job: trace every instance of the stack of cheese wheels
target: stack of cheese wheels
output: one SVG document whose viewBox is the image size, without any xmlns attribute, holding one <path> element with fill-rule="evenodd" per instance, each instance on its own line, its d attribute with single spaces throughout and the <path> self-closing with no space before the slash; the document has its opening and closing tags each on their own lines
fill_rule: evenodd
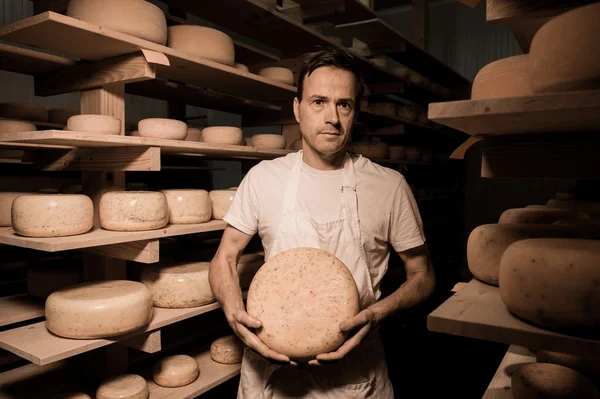
<svg viewBox="0 0 600 399">
<path fill-rule="evenodd" d="M 229 335 L 217 339 L 211 343 L 210 351 L 211 359 L 217 363 L 230 364 L 241 363 L 242 361 L 245 345 L 236 335 Z"/>
<path fill-rule="evenodd" d="M 11 216 L 13 229 L 20 235 L 34 237 L 58 237 L 82 234 L 92 229 L 94 216 L 93 204 L 90 198 L 84 195 L 74 194 L 34 194 L 18 196 L 12 203 Z"/>
<path fill-rule="evenodd" d="M 34 124 L 27 122 L 12 120 L 0 120 L 0 139 L 4 134 L 24 132 L 35 131 L 38 129 Z"/>
<path fill-rule="evenodd" d="M 285 149 L 286 143 L 286 139 L 284 136 L 277 134 L 257 134 L 252 137 L 252 146 L 256 148 L 273 149 Z"/>
<path fill-rule="evenodd" d="M 236 190 L 230 189 L 225 190 L 213 190 L 209 193 L 212 203 L 212 218 L 217 220 L 221 220 L 225 217 L 236 194 Z"/>
<path fill-rule="evenodd" d="M 55 291 L 71 286 L 79 284 L 84 282 L 83 270 L 81 266 L 75 265 L 48 265 L 46 266 L 29 268 L 27 276 L 27 284 L 28 294 L 33 297 L 40 298 L 46 298 Z"/>
<path fill-rule="evenodd" d="M 241 255 L 238 261 L 237 265 L 237 269 L 239 278 L 240 286 L 243 290 L 250 286 L 253 279 L 257 272 L 264 263 L 264 255 L 256 253 L 250 253 Z"/>
<path fill-rule="evenodd" d="M 133 374 L 121 374 L 106 379 L 100 384 L 96 391 L 96 399 L 145 399 L 149 397 L 149 392 L 146 380 L 141 376 Z"/>
<path fill-rule="evenodd" d="M 106 115 L 86 114 L 76 115 L 69 118 L 67 122 L 66 130 L 77 132 L 94 133 L 112 135 L 120 135 L 122 127 L 121 124 L 121 120 L 115 117 Z"/>
<path fill-rule="evenodd" d="M 417 147 L 406 147 L 406 159 L 409 161 L 421 161 L 422 159 L 422 152 L 421 148 Z"/>
<path fill-rule="evenodd" d="M 174 224 L 180 224 L 203 223 L 211 219 L 212 211 L 212 204 L 207 190 L 195 189 L 171 189 L 169 190 L 161 190 L 167 200 L 169 211 L 169 223 Z"/>
<path fill-rule="evenodd" d="M 475 100 L 533 95 L 531 84 L 529 58 L 529 54 L 525 54 L 506 58 L 495 61 L 483 67 L 478 73 L 473 82 L 471 99 Z"/>
<path fill-rule="evenodd" d="M 547 206 L 551 208 L 556 208 L 569 209 L 584 212 L 592 218 L 600 218 L 600 201 L 574 200 L 569 200 L 551 199 L 547 202 Z"/>
<path fill-rule="evenodd" d="M 511 378 L 512 393 L 515 399 L 528 399 L 541 398 L 564 399 L 596 399 L 600 398 L 600 394 L 598 390 L 590 379 L 578 372 L 569 368 L 559 365 L 544 363 L 530 363 L 519 367 L 513 374 Z"/>
<path fill-rule="evenodd" d="M 45 107 L 38 104 L 19 102 L 5 102 L 0 104 L 0 117 L 12 119 L 18 119 L 27 121 L 46 122 L 48 121 L 48 112 Z"/>
<path fill-rule="evenodd" d="M 187 132 L 186 141 L 202 142 L 203 141 L 202 136 L 202 128 L 188 127 Z"/>
<path fill-rule="evenodd" d="M 389 156 L 389 148 L 387 144 L 382 142 L 356 142 L 352 144 L 352 149 L 354 153 L 360 154 L 365 157 L 371 159 L 387 159 Z"/>
<path fill-rule="evenodd" d="M 499 223 L 523 223 L 546 224 L 551 224 L 558 220 L 571 218 L 584 219 L 589 219 L 589 217 L 586 213 L 567 209 L 554 208 L 513 208 L 507 210 L 502 213 L 499 219 Z"/>
<path fill-rule="evenodd" d="M 585 375 L 597 384 L 600 383 L 600 359 L 592 355 L 587 356 L 575 355 L 545 350 L 538 350 L 536 354 L 538 363 L 548 363 L 555 364 L 567 367 L 577 371 Z"/>
<path fill-rule="evenodd" d="M 165 195 L 160 192 L 140 191 L 111 191 L 102 195 L 99 205 L 99 215 L 100 223 L 102 227 L 109 230 L 126 231 L 132 231 L 151 230 L 164 227 L 169 222 L 169 208 Z"/>
<path fill-rule="evenodd" d="M 144 137 L 165 139 L 176 140 L 185 140 L 187 135 L 188 128 L 186 123 L 175 119 L 159 118 L 147 118 L 142 120 L 138 124 L 138 131 L 140 136 Z"/>
<path fill-rule="evenodd" d="M 153 368 L 153 380 L 160 386 L 172 388 L 188 385 L 197 379 L 200 373 L 198 364 L 196 360 L 190 356 L 186 355 L 174 355 L 170 356 L 167 356 L 156 363 Z"/>
<path fill-rule="evenodd" d="M 141 275 L 141 282 L 151 290 L 153 299 L 154 306 L 165 308 L 185 308 L 201 306 L 214 302 L 215 299 L 209 284 L 208 275 L 210 262 L 182 262 L 181 263 L 161 264 L 145 269 Z"/>
<path fill-rule="evenodd" d="M 235 52 L 233 40 L 225 33 L 213 28 L 203 26 L 187 25 L 176 25 L 168 27 L 168 46 L 184 53 L 208 59 L 222 64 L 234 66 Z"/>
<path fill-rule="evenodd" d="M 79 109 L 61 108 L 53 108 L 48 110 L 48 121 L 51 123 L 66 125 L 70 117 L 81 114 L 80 113 Z"/>
<path fill-rule="evenodd" d="M 595 240 L 546 238 L 538 238 L 519 241 L 512 244 L 505 250 L 501 260 L 499 275 L 500 296 L 509 311 L 521 318 L 539 326 L 561 331 L 576 331 L 588 329 L 597 329 L 600 324 L 600 288 L 598 284 L 600 280 L 600 244 Z"/>
<path fill-rule="evenodd" d="M 294 77 L 293 73 L 290 69 L 281 67 L 266 67 L 259 70 L 259 75 L 282 83 L 290 85 L 294 85 Z"/>
<path fill-rule="evenodd" d="M 167 43 L 167 25 L 165 16 L 162 10 L 158 7 L 147 1 L 134 0 L 70 0 L 66 14 L 71 17 L 105 28 L 111 29 L 142 39 L 159 44 L 164 45 Z"/>
<path fill-rule="evenodd" d="M 302 139 L 296 139 L 290 146 L 290 150 L 295 151 L 303 150 L 302 149 L 303 147 L 303 143 Z"/>
<path fill-rule="evenodd" d="M 213 144 L 236 145 L 241 145 L 243 140 L 243 134 L 241 129 L 236 127 L 224 126 L 211 126 L 203 129 L 202 135 L 204 143 Z"/>
<path fill-rule="evenodd" d="M 312 248 L 295 248 L 280 253 L 268 260 L 259 270 L 252 281 L 247 298 L 247 312 L 262 321 L 262 327 L 256 335 L 270 348 L 291 358 L 300 361 L 310 360 L 319 354 L 336 350 L 344 341 L 347 334 L 340 331 L 339 324 L 348 318 L 355 316 L 360 310 L 358 289 L 350 271 L 338 258 L 323 250 Z"/>
<path fill-rule="evenodd" d="M 391 145 L 393 146 L 389 146 L 389 155 L 390 159 L 395 160 L 401 160 L 406 159 L 406 148 L 403 146 Z"/>
<path fill-rule="evenodd" d="M 11 210 L 14 199 L 18 197 L 18 196 L 32 194 L 25 192 L 0 192 L 0 227 L 5 227 L 12 226 L 11 219 Z"/>
<path fill-rule="evenodd" d="M 85 283 L 69 287 L 53 292 L 47 299 L 45 305 L 46 326 L 53 333 L 62 337 L 80 339 L 90 339 L 116 336 L 134 331 L 147 325 L 151 320 L 153 311 L 152 294 L 146 286 L 138 282 L 123 280 L 110 280 L 105 281 Z"/>
<path fill-rule="evenodd" d="M 535 93 L 543 93 L 576 90 L 589 90 L 600 89 L 600 43 L 597 39 L 600 35 L 600 4 L 596 2 L 564 13 L 550 20 L 539 29 L 531 42 L 530 53 L 532 88 Z"/>
</svg>

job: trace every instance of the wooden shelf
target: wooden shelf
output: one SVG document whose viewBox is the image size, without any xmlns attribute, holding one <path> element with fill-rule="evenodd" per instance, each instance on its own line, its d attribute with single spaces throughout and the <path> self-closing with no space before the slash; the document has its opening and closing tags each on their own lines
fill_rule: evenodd
<svg viewBox="0 0 600 399">
<path fill-rule="evenodd" d="M 528 363 L 536 363 L 536 358 L 535 354 L 526 348 L 514 345 L 511 345 L 507 351 L 493 378 L 481 399 L 514 399 L 511 389 L 511 381 L 512 373 L 521 365 Z"/>
<path fill-rule="evenodd" d="M 562 334 L 537 327 L 521 320 L 512 315 L 506 308 L 500 297 L 499 288 L 482 283 L 474 279 L 464 288 L 450 298 L 436 309 L 428 316 L 427 325 L 429 330 L 466 337 L 502 343 L 519 345 L 534 349 L 545 349 L 568 353 L 592 356 L 600 356 L 600 340 L 579 337 Z"/>
<path fill-rule="evenodd" d="M 0 327 L 12 324 L 43 317 L 45 313 L 44 310 L 45 301 L 42 299 L 37 299 L 32 297 L 27 294 L 4 297 L 0 298 Z"/>
<path fill-rule="evenodd" d="M 56 71 L 74 65 L 75 61 L 67 58 L 49 54 L 4 43 L 0 43 L 0 70 L 4 70 L 22 74 L 35 75 Z"/>
</svg>

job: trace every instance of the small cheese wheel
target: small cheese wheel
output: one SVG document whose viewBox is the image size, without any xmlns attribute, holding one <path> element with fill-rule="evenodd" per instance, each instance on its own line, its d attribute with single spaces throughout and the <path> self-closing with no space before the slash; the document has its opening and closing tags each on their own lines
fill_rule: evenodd
<svg viewBox="0 0 600 399">
<path fill-rule="evenodd" d="M 290 85 L 294 85 L 294 77 L 293 73 L 290 69 L 281 67 L 266 67 L 259 70 L 259 75 L 269 79 L 275 80 L 282 83 Z"/>
<path fill-rule="evenodd" d="M 514 208 L 506 210 L 502 213 L 499 219 L 499 223 L 522 223 L 545 224 L 551 224 L 558 220 L 570 218 L 589 219 L 589 217 L 586 213 L 577 211 L 562 209 L 554 209 L 548 208 L 544 209 L 540 208 Z"/>
<path fill-rule="evenodd" d="M 389 146 L 389 153 L 390 159 L 395 160 L 401 160 L 406 159 L 406 150 L 404 146 Z"/>
<path fill-rule="evenodd" d="M 27 276 L 27 284 L 28 294 L 33 297 L 40 298 L 46 298 L 55 291 L 74 285 L 76 285 L 84 282 L 83 271 L 81 267 L 75 266 L 62 266 L 57 267 L 53 265 L 51 266 L 29 268 Z"/>
<path fill-rule="evenodd" d="M 421 161 L 422 159 L 422 152 L 421 148 L 417 147 L 406 147 L 406 159 L 410 161 Z"/>
<path fill-rule="evenodd" d="M 303 146 L 303 142 L 302 139 L 297 139 L 291 144 L 290 149 L 293 151 L 297 151 L 302 150 Z"/>
<path fill-rule="evenodd" d="M 236 335 L 228 335 L 214 340 L 211 345 L 210 350 L 211 359 L 217 363 L 230 364 L 241 363 L 242 361 L 245 345 Z"/>
<path fill-rule="evenodd" d="M 161 228 L 168 224 L 169 218 L 169 208 L 165 195 L 160 192 L 142 191 L 110 191 L 102 195 L 99 205 L 99 215 L 100 223 L 102 227 L 109 230 L 126 231 L 132 231 L 151 230 Z"/>
<path fill-rule="evenodd" d="M 25 192 L 0 192 L 0 226 L 4 227 L 8 227 L 12 225 L 11 220 L 11 212 L 12 204 L 15 198 L 22 195 L 31 195 L 31 193 Z"/>
<path fill-rule="evenodd" d="M 84 195 L 76 194 L 33 194 L 18 196 L 13 202 L 11 212 L 12 227 L 19 235 L 34 237 L 58 237 L 82 234 L 92 229 L 94 215 L 93 204 L 90 198 Z"/>
<path fill-rule="evenodd" d="M 27 122 L 11 120 L 0 120 L 0 138 L 4 134 L 24 132 L 37 131 L 37 127 L 34 124 Z"/>
<path fill-rule="evenodd" d="M 587 213 L 591 218 L 600 218 L 600 201 L 576 200 L 569 200 L 551 199 L 547 202 L 547 206 L 554 208 L 570 209 Z"/>
<path fill-rule="evenodd" d="M 235 196 L 236 190 L 226 189 L 228 190 L 213 190 L 209 193 L 212 203 L 212 218 L 217 220 L 221 220 L 225 217 Z"/>
<path fill-rule="evenodd" d="M 235 63 L 233 67 L 239 70 L 247 73 L 249 72 L 249 68 L 245 65 L 240 63 Z"/>
<path fill-rule="evenodd" d="M 203 141 L 209 144 L 241 145 L 243 140 L 243 134 L 241 129 L 236 127 L 224 126 L 213 126 L 204 128 L 202 133 Z"/>
<path fill-rule="evenodd" d="M 256 253 L 250 253 L 241 255 L 238 261 L 237 266 L 237 270 L 239 278 L 240 286 L 243 290 L 244 289 L 248 288 L 257 272 L 264 263 L 264 255 Z"/>
<path fill-rule="evenodd" d="M 247 312 L 262 321 L 262 327 L 256 334 L 269 348 L 299 361 L 309 360 L 320 354 L 335 350 L 343 343 L 347 334 L 339 330 L 339 324 L 348 318 L 355 316 L 360 310 L 359 296 L 357 287 L 351 272 L 338 258 L 323 250 L 312 248 L 294 248 L 280 253 L 268 260 L 259 270 L 252 281 L 247 298 Z"/>
<path fill-rule="evenodd" d="M 389 156 L 389 148 L 387 144 L 382 142 L 356 142 L 352 144 L 352 151 L 365 157 L 371 159 L 387 159 Z"/>
<path fill-rule="evenodd" d="M 146 380 L 141 376 L 133 374 L 123 374 L 107 378 L 101 383 L 96 392 L 96 399 L 147 399 L 149 395 L 149 392 Z"/>
<path fill-rule="evenodd" d="M 186 141 L 202 142 L 203 141 L 202 136 L 202 130 L 204 130 L 200 128 L 188 127 L 187 132 Z"/>
<path fill-rule="evenodd" d="M 212 213 L 212 203 L 209 196 L 208 191 L 199 189 L 169 189 L 171 190 L 160 190 L 166 197 L 169 209 L 169 223 L 174 224 L 179 224 L 202 223 L 210 220 Z"/>
<path fill-rule="evenodd" d="M 186 123 L 175 119 L 159 118 L 147 118 L 142 120 L 138 124 L 138 131 L 140 136 L 144 137 L 165 139 L 176 140 L 185 140 L 187 135 L 188 128 Z"/>
<path fill-rule="evenodd" d="M 67 130 L 77 132 L 94 133 L 112 135 L 121 135 L 121 120 L 115 117 L 106 115 L 86 114 L 76 115 L 69 118 L 67 122 Z"/>
<path fill-rule="evenodd" d="M 92 399 L 90 396 L 85 393 L 77 392 L 65 392 L 67 393 L 62 393 L 53 395 L 51 399 Z"/>
<path fill-rule="evenodd" d="M 168 27 L 168 41 L 167 46 L 179 51 L 211 60 L 222 64 L 234 66 L 235 50 L 233 41 L 230 36 L 219 30 L 203 26 L 189 25 L 176 25 Z"/>
<path fill-rule="evenodd" d="M 0 104 L 0 117 L 23 120 L 27 121 L 46 122 L 48 121 L 48 111 L 41 105 L 32 103 L 16 102 L 5 102 Z"/>
<path fill-rule="evenodd" d="M 156 363 L 153 368 L 153 380 L 160 386 L 173 388 L 188 385 L 197 379 L 199 375 L 199 367 L 197 361 L 189 355 L 173 355 L 171 356 L 167 356 Z"/>
<path fill-rule="evenodd" d="M 488 64 L 481 69 L 476 76 L 473 83 L 471 97 L 473 100 L 522 96 L 532 95 L 531 78 L 529 60 L 529 54 L 524 54 L 501 59 Z"/>
<path fill-rule="evenodd" d="M 275 149 L 285 149 L 286 143 L 286 139 L 284 136 L 277 134 L 257 134 L 252 137 L 252 146 L 256 148 Z"/>
<path fill-rule="evenodd" d="M 138 130 L 135 130 L 130 132 L 126 135 L 133 137 L 141 137 Z"/>
<path fill-rule="evenodd" d="M 53 123 L 65 125 L 67 124 L 69 118 L 76 115 L 79 115 L 80 113 L 79 109 L 63 108 L 52 108 L 48 110 L 48 122 Z"/>
<path fill-rule="evenodd" d="M 600 359 L 594 356 L 580 356 L 552 351 L 544 350 L 538 350 L 536 354 L 536 359 L 538 363 L 548 363 L 560 365 L 578 371 L 591 379 L 597 383 L 600 382 Z"/>
<path fill-rule="evenodd" d="M 62 289 L 54 292 L 48 296 L 45 305 L 46 326 L 53 333 L 66 338 L 87 339 L 102 338 L 116 336 L 134 331 L 147 325 L 151 320 L 153 311 L 152 300 L 152 294 L 146 286 L 138 282 L 123 280 L 109 280 L 96 282 L 84 283 Z"/>
<path fill-rule="evenodd" d="M 167 24 L 164 12 L 158 7 L 147 1 L 133 0 L 71 0 L 68 5 L 66 13 L 70 17 L 75 18 L 102 27 L 111 29 L 142 39 L 162 45 L 167 44 Z"/>
<path fill-rule="evenodd" d="M 185 308 L 201 306 L 211 303 L 215 301 L 208 279 L 209 266 L 210 262 L 193 262 L 189 263 L 159 264 L 145 269 L 141 275 L 141 282 L 151 290 L 153 299 L 154 306 L 165 308 Z"/>
<path fill-rule="evenodd" d="M 530 363 L 519 367 L 513 374 L 511 378 L 512 392 L 514 399 L 596 399 L 600 398 L 600 394 L 591 380 L 580 373 L 566 367 L 553 364 L 541 363 Z"/>
<path fill-rule="evenodd" d="M 600 246 L 597 240 L 546 238 L 538 238 L 519 241 L 512 244 L 505 250 L 501 260 L 499 275 L 500 296 L 502 300 L 510 312 L 534 324 L 554 330 L 574 331 L 580 329 L 598 329 L 600 325 L 600 279 Z"/>
</svg>

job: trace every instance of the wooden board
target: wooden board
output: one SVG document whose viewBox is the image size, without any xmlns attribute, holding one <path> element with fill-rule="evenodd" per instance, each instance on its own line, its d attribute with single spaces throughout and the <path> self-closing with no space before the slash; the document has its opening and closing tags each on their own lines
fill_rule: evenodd
<svg viewBox="0 0 600 399">
<path fill-rule="evenodd" d="M 573 1 L 555 0 L 538 0 L 534 1 L 516 0 L 486 0 L 486 21 L 492 23 L 502 23 L 544 17 L 552 17 L 573 8 L 595 2 L 597 0 L 577 0 Z"/>
<path fill-rule="evenodd" d="M 33 319 L 39 318 L 44 316 L 44 300 L 31 297 L 27 294 L 4 297 L 0 298 L 0 327 Z"/>
<path fill-rule="evenodd" d="M 514 399 L 511 389 L 511 379 L 512 375 L 520 365 L 537 362 L 535 354 L 526 348 L 515 345 L 511 345 L 508 350 L 488 387 L 483 395 L 482 399 Z"/>
<path fill-rule="evenodd" d="M 59 70 L 75 64 L 75 61 L 68 58 L 49 54 L 4 43 L 0 43 L 0 70 L 4 70 L 22 74 L 35 75 Z"/>
<path fill-rule="evenodd" d="M 485 284 L 473 279 L 468 285 L 449 299 L 428 315 L 427 326 L 429 330 L 466 337 L 502 343 L 519 345 L 534 349 L 545 349 L 562 352 L 590 356 L 600 356 L 600 340 L 576 337 L 558 333 L 537 327 L 518 319 L 508 312 L 500 297 L 499 288 Z"/>
<path fill-rule="evenodd" d="M 428 119 L 472 135 L 491 135 L 586 131 L 598 131 L 600 126 L 600 90 L 592 91 L 569 92 L 519 97 L 493 99 L 460 101 L 429 104 Z"/>
</svg>

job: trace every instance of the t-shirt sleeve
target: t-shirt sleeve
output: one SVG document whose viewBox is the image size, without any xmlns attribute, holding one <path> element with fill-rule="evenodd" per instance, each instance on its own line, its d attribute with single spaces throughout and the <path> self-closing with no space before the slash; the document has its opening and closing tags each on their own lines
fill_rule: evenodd
<svg viewBox="0 0 600 399">
<path fill-rule="evenodd" d="M 402 179 L 393 199 L 390 215 L 389 231 L 390 243 L 396 252 L 400 252 L 417 247 L 425 243 L 425 238 L 422 221 L 417 203 L 411 190 L 405 179 Z"/>
<path fill-rule="evenodd" d="M 255 174 L 251 168 L 238 187 L 232 203 L 224 219 L 227 223 L 239 230 L 249 235 L 254 235 L 258 230 L 258 209 L 258 199 L 256 193 L 254 182 Z"/>
</svg>

